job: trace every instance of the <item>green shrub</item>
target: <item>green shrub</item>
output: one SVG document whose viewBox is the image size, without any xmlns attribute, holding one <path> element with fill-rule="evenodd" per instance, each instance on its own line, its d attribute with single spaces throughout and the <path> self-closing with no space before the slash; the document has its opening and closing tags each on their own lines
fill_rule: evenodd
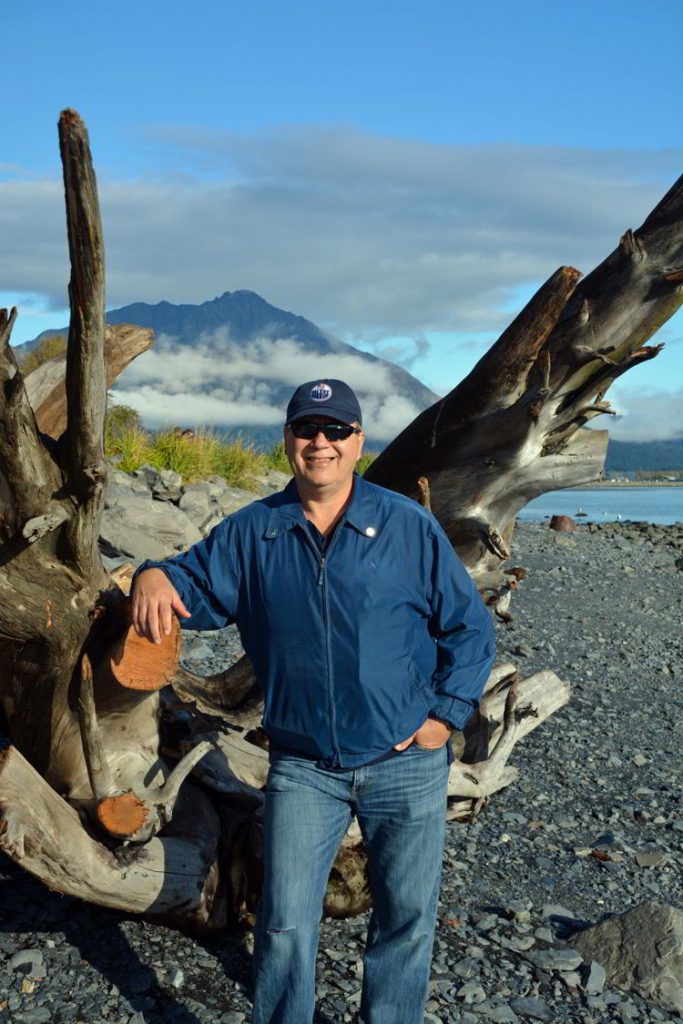
<svg viewBox="0 0 683 1024">
<path fill-rule="evenodd" d="M 139 427 L 124 427 L 114 435 L 106 438 L 105 453 L 107 457 L 116 459 L 118 467 L 125 472 L 130 473 L 139 468 L 142 464 L 150 461 L 151 447 L 151 440 L 149 434 Z"/>
<path fill-rule="evenodd" d="M 379 453 L 375 451 L 367 451 L 362 454 L 357 465 L 357 471 L 360 475 L 364 475 L 369 466 L 375 461 Z"/>
<path fill-rule="evenodd" d="M 169 469 L 180 474 L 184 481 L 190 482 L 216 475 L 222 476 L 230 485 L 246 488 L 254 488 L 252 478 L 263 473 L 267 467 L 264 456 L 240 438 L 230 442 L 224 442 L 210 431 L 184 432 L 178 429 L 170 429 L 155 435 L 148 434 L 133 422 L 130 426 L 123 421 L 107 434 L 106 452 L 107 456 L 118 456 L 118 464 L 125 472 L 131 472 L 146 462 L 158 469 Z"/>
<path fill-rule="evenodd" d="M 258 475 L 262 475 L 268 468 L 266 457 L 250 443 L 245 443 L 242 438 L 237 438 L 231 442 L 220 444 L 216 452 L 213 472 L 225 478 L 231 485 L 248 489 L 256 489 L 252 478 Z"/>
<path fill-rule="evenodd" d="M 108 411 L 105 434 L 105 455 L 116 458 L 119 467 L 129 474 L 146 462 L 158 469 L 170 469 L 180 474 L 184 481 L 190 482 L 217 475 L 222 477 L 232 486 L 256 490 L 253 479 L 270 469 L 279 470 L 289 474 L 291 470 L 282 442 L 278 442 L 269 452 L 263 453 L 239 437 L 230 441 L 223 441 L 209 430 L 185 431 L 175 428 L 153 435 L 142 429 L 139 416 L 136 411 L 125 406 L 114 406 Z M 377 456 L 377 452 L 366 452 L 358 462 L 358 472 L 362 474 Z"/>
<path fill-rule="evenodd" d="M 264 456 L 267 468 L 289 474 L 291 474 L 291 468 L 284 449 L 284 443 L 281 439 Z"/>
<path fill-rule="evenodd" d="M 121 433 L 131 429 L 143 432 L 143 425 L 142 420 L 138 412 L 130 406 L 111 404 L 107 409 L 105 417 L 105 450 L 107 450 Z"/>
<path fill-rule="evenodd" d="M 20 361 L 20 369 L 23 375 L 26 376 L 41 365 L 51 359 L 64 353 L 67 347 L 67 338 L 63 335 L 55 335 L 45 339 L 22 359 Z"/>
</svg>

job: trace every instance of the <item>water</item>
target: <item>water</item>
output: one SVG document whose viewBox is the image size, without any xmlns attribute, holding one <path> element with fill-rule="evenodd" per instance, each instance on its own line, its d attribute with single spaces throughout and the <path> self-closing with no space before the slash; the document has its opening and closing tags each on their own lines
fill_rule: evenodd
<svg viewBox="0 0 683 1024">
<path fill-rule="evenodd" d="M 580 522 L 602 522 L 634 520 L 660 524 L 683 522 L 683 487 L 641 487 L 629 486 L 597 489 L 567 489 L 548 492 L 529 502 L 518 514 L 518 519 L 523 522 L 541 522 L 555 514 L 568 515 Z"/>
</svg>

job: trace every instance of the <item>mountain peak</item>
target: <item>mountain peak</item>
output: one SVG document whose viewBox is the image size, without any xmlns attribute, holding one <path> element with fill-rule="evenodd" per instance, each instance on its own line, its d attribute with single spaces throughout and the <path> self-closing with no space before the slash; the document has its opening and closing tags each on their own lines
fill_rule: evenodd
<svg viewBox="0 0 683 1024">
<path fill-rule="evenodd" d="M 107 319 L 110 324 L 131 323 L 152 328 L 158 337 L 153 348 L 134 362 L 122 376 L 115 389 L 119 401 L 136 406 L 148 426 L 167 426 L 166 418 L 171 416 L 175 425 L 187 426 L 208 425 L 220 429 L 233 429 L 262 441 L 275 422 L 279 433 L 282 412 L 296 384 L 315 376 L 345 378 L 359 394 L 374 441 L 391 437 L 438 397 L 403 369 L 333 338 L 306 318 L 273 306 L 252 290 L 242 289 L 222 294 L 199 305 L 162 303 L 153 306 L 140 302 L 108 312 Z"/>
</svg>

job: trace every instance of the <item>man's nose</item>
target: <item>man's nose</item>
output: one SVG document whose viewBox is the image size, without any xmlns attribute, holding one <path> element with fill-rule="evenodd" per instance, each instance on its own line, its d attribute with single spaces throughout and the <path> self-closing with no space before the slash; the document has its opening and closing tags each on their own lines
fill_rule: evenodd
<svg viewBox="0 0 683 1024">
<path fill-rule="evenodd" d="M 320 427 L 317 432 L 315 436 L 311 440 L 311 444 L 314 444 L 316 447 L 325 446 L 328 444 L 327 438 L 325 436 L 322 427 Z"/>
</svg>

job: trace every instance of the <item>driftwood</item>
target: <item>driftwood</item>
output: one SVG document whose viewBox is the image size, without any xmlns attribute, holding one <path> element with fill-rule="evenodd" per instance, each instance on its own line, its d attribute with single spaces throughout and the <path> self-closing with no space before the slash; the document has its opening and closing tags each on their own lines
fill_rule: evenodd
<svg viewBox="0 0 683 1024">
<path fill-rule="evenodd" d="M 106 574 L 96 548 L 106 475 L 102 438 L 107 385 L 150 342 L 149 332 L 130 327 L 105 332 L 103 247 L 96 188 L 85 128 L 74 111 L 64 111 L 59 126 L 72 272 L 70 288 L 71 315 L 64 381 L 60 384 L 58 359 L 24 381 L 8 343 L 16 312 L 0 315 L 0 705 L 11 745 L 0 751 L 0 848 L 51 887 L 100 904 L 153 917 L 184 927 L 216 929 L 254 907 L 260 884 L 261 815 L 268 760 L 260 724 L 263 697 L 245 658 L 214 678 L 201 678 L 180 668 L 178 628 L 159 647 L 139 639 L 129 627 L 126 595 L 131 570 Z M 608 410 L 603 394 L 616 376 L 659 351 L 642 345 L 681 301 L 681 191 L 680 180 L 637 233 L 627 232 L 616 252 L 577 288 L 578 273 L 565 267 L 554 275 L 462 384 L 419 418 L 381 455 L 367 476 L 430 504 L 500 618 L 508 618 L 507 602 L 524 569 L 505 566 L 515 511 L 536 493 L 597 477 L 605 450 L 605 434 L 578 429 L 591 417 Z M 549 670 L 521 680 L 511 664 L 494 668 L 477 715 L 457 741 L 449 783 L 451 818 L 470 819 L 497 790 L 517 777 L 509 758 L 516 743 L 570 699 L 568 687 Z M 333 870 L 326 898 L 327 912 L 341 914 L 362 910 L 369 899 L 358 826 L 351 826 Z"/>
<path fill-rule="evenodd" d="M 604 397 L 611 383 L 625 372 L 657 355 L 663 346 L 644 344 L 683 302 L 683 175 L 636 231 L 626 231 L 614 252 L 579 284 L 580 272 L 565 266 L 554 273 L 459 386 L 416 418 L 379 456 L 365 475 L 373 481 L 418 498 L 415 466 L 430 481 L 432 509 L 476 580 L 483 573 L 498 573 L 499 586 L 507 586 L 500 566 L 508 557 L 515 515 L 529 500 L 547 491 L 595 481 L 603 470 L 608 432 L 585 429 L 583 425 L 597 416 L 613 412 Z"/>
<path fill-rule="evenodd" d="M 35 416 L 39 431 L 58 439 L 66 428 L 66 394 L 65 379 L 66 355 L 62 354 L 48 360 L 29 374 L 25 380 L 27 395 Z M 129 364 L 153 344 L 153 330 L 132 325 L 105 325 L 104 350 L 106 384 L 109 388 Z"/>
</svg>

